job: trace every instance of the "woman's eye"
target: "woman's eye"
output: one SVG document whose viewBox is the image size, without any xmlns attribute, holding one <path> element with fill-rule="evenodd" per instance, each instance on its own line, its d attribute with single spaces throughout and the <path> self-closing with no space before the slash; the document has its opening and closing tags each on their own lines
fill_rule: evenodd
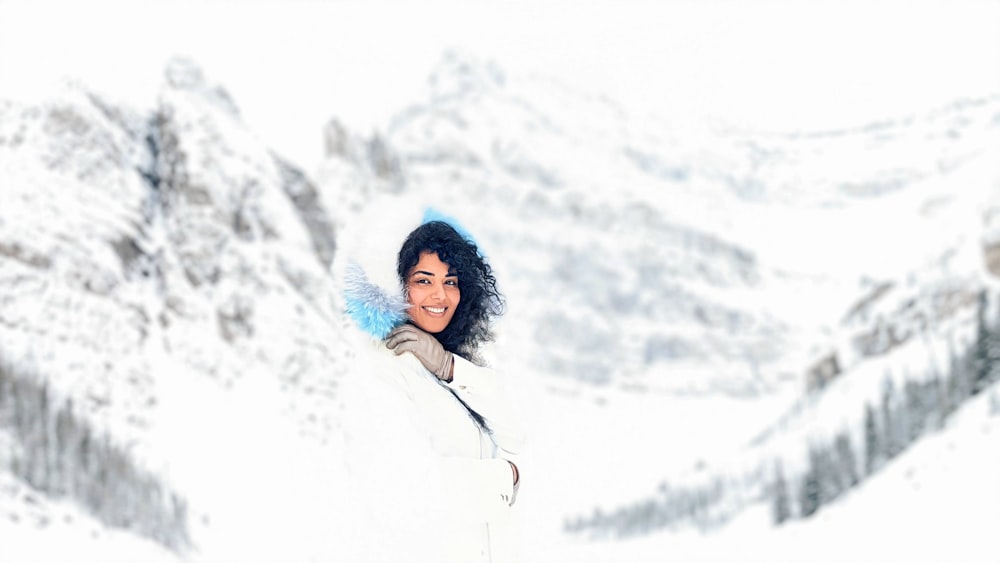
<svg viewBox="0 0 1000 563">
<path fill-rule="evenodd" d="M 454 286 L 458 286 L 458 281 L 456 280 L 446 280 L 445 284 L 448 285 Z"/>
</svg>

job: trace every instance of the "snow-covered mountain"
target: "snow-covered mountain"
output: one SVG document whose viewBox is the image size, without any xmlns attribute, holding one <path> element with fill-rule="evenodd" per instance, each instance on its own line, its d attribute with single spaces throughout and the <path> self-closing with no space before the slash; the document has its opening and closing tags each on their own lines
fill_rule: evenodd
<svg viewBox="0 0 1000 563">
<path fill-rule="evenodd" d="M 982 225 L 987 185 L 980 181 L 955 194 L 954 180 L 989 173 L 988 148 L 996 138 L 996 99 L 963 102 L 928 114 L 842 131 L 784 134 L 750 134 L 632 114 L 612 101 L 576 92 L 546 77 L 509 76 L 495 65 L 451 53 L 433 73 L 425 100 L 401 112 L 381 138 L 330 142 L 329 157 L 318 173 L 318 180 L 330 194 L 360 183 L 374 190 L 422 193 L 427 201 L 459 202 L 512 273 L 505 281 L 516 296 L 518 334 L 539 370 L 593 383 L 675 391 L 756 393 L 773 388 L 813 358 L 818 339 L 830 335 L 850 306 L 879 282 L 946 258 L 971 275 L 981 261 L 981 250 L 969 238 L 979 234 L 954 218 L 962 213 Z M 365 142 L 387 164 L 345 167 L 365 151 Z M 333 121 L 327 138 L 348 139 Z"/>
<path fill-rule="evenodd" d="M 170 63 L 157 100 L 115 100 L 73 83 L 34 104 L 0 99 L 0 496 L 0 535 L 19 534 L 14 554 L 59 561 L 61 552 L 43 539 L 57 535 L 87 560 L 327 561 L 336 558 L 337 510 L 337 384 L 348 354 L 331 265 L 340 235 L 375 201 L 403 197 L 447 211 L 473 231 L 494 265 L 509 307 L 498 328 L 498 359 L 521 383 L 532 461 L 519 504 L 533 561 L 577 560 L 581 541 L 594 561 L 678 543 L 696 551 L 689 525 L 700 525 L 708 538 L 787 537 L 818 519 L 795 507 L 792 522 L 776 528 L 764 516 L 775 503 L 775 465 L 793 488 L 810 476 L 810 447 L 847 432 L 861 470 L 866 405 L 880 405 L 888 377 L 902 393 L 908 380 L 926 382 L 976 345 L 978 319 L 995 308 L 1000 240 L 1000 175 L 992 155 L 1000 144 L 1000 97 L 984 97 L 856 128 L 822 132 L 760 133 L 646 115 L 544 77 L 513 74 L 492 63 L 450 52 L 432 73 L 425 98 L 400 111 L 384 131 L 362 136 L 332 119 L 326 129 L 326 157 L 314 171 L 297 170 L 279 157 L 241 120 L 236 101 L 188 60 Z M 850 514 L 885 494 L 900 463 L 921 467 L 946 444 L 994 442 L 1000 392 L 992 375 L 940 416 L 846 492 L 826 496 L 820 513 Z M 594 547 L 584 538 L 616 536 L 623 530 L 643 537 Z M 699 514 L 659 507 L 701 507 L 706 497 L 715 504 Z M 731 560 L 734 553 L 713 547 L 707 560 Z"/>
<path fill-rule="evenodd" d="M 565 529 L 599 537 L 661 532 L 691 525 L 716 532 L 746 511 L 775 504 L 780 476 L 791 517 L 805 517 L 834 502 L 920 439 L 950 426 L 949 417 L 974 394 L 949 387 L 967 385 L 980 315 L 993 327 L 997 288 L 995 219 L 1000 185 L 994 155 L 1000 144 L 1000 97 L 960 100 L 947 107 L 843 130 L 786 133 L 738 131 L 636 115 L 608 100 L 574 91 L 548 78 L 509 75 L 493 64 L 452 54 L 434 71 L 425 100 L 403 111 L 377 140 L 353 139 L 353 150 L 332 150 L 317 176 L 323 186 L 344 185 L 346 157 L 376 146 L 384 164 L 349 167 L 372 190 L 417 192 L 428 201 L 458 202 L 509 274 L 502 278 L 515 304 L 503 334 L 514 351 L 508 366 L 573 399 L 565 403 L 548 395 L 537 401 L 538 452 L 550 474 L 543 484 L 549 519 L 565 516 Z M 882 408 L 877 430 L 866 435 L 865 408 Z M 979 392 L 996 396 L 996 374 L 982 374 Z M 821 488 L 805 506 L 800 496 L 804 487 Z M 330 137 L 347 138 L 333 122 Z M 954 431 L 947 440 L 966 439 Z"/>
<path fill-rule="evenodd" d="M 74 83 L 31 105 L 6 101 L 0 111 L 0 166 L 4 199 L 0 216 L 0 345 L 5 377 L 2 433 L 13 446 L 0 452 L 4 469 L 23 477 L 27 467 L 50 465 L 44 451 L 65 416 L 74 415 L 82 437 L 63 439 L 58 447 L 82 450 L 108 436 L 110 452 L 120 452 L 121 471 L 98 467 L 83 476 L 72 476 L 90 458 L 68 459 L 66 477 L 46 475 L 29 481 L 48 495 L 76 500 L 102 514 L 103 522 L 141 529 L 130 514 L 117 514 L 111 497 L 87 500 L 87 494 L 103 497 L 112 489 L 129 498 L 148 494 L 141 478 L 133 491 L 121 472 L 156 476 L 185 509 L 171 519 L 181 550 L 206 509 L 190 489 L 213 464 L 234 452 L 228 437 L 212 445 L 204 442 L 220 433 L 198 425 L 224 422 L 234 428 L 248 421 L 232 418 L 237 396 L 246 389 L 267 390 L 256 417 L 277 409 L 291 416 L 298 432 L 324 444 L 331 428 L 338 368 L 345 353 L 331 299 L 328 266 L 335 248 L 335 233 L 327 211 L 318 203 L 315 188 L 305 175 L 281 161 L 242 122 L 234 104 L 222 89 L 209 83 L 191 62 L 177 60 L 166 69 L 164 87 L 150 112 L 97 95 Z M 11 429 L 19 417 L 39 417 L 40 440 Z M 218 392 L 221 402 L 206 405 L 194 394 Z"/>
<path fill-rule="evenodd" d="M 345 161 L 369 148 L 386 153 L 382 185 L 377 169 L 367 174 L 373 191 L 394 189 L 421 194 L 427 202 L 460 206 L 492 253 L 501 257 L 510 274 L 501 279 L 511 295 L 515 327 L 507 330 L 540 371 L 561 376 L 571 388 L 580 382 L 695 392 L 724 390 L 738 393 L 753 392 L 774 383 L 757 379 L 765 372 L 747 366 L 774 363 L 794 337 L 791 325 L 751 298 L 774 272 L 740 241 L 724 234 L 726 217 L 714 208 L 740 204 L 713 175 L 719 166 L 703 131 L 691 140 L 667 123 L 630 114 L 612 101 L 578 93 L 545 78 L 507 77 L 500 68 L 450 53 L 432 75 L 427 100 L 403 110 L 381 139 L 355 139 L 352 150 L 334 149 L 318 171 L 318 182 L 332 193 L 354 189 L 358 167 L 345 171 Z M 343 138 L 335 121 L 327 137 Z"/>
</svg>

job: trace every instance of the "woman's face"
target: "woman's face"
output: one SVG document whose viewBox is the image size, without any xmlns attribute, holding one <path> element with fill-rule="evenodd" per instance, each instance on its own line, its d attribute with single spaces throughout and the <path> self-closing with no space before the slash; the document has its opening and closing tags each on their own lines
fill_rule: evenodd
<svg viewBox="0 0 1000 563">
<path fill-rule="evenodd" d="M 439 333 L 448 326 L 460 301 L 460 293 L 457 276 L 454 271 L 450 271 L 449 266 L 441 261 L 435 253 L 426 251 L 421 253 L 418 263 L 410 270 L 407 279 L 407 294 L 410 305 L 408 312 L 411 319 L 416 326 L 430 333 Z"/>
</svg>

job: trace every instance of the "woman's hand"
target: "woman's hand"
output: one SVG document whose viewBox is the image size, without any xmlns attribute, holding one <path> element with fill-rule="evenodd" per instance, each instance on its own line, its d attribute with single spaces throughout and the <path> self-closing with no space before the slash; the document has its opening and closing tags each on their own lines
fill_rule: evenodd
<svg viewBox="0 0 1000 563">
<path fill-rule="evenodd" d="M 397 355 L 410 351 L 427 369 L 442 381 L 448 382 L 452 381 L 454 360 L 452 354 L 446 351 L 434 336 L 410 324 L 404 324 L 390 332 L 386 342 L 387 347 Z"/>
<path fill-rule="evenodd" d="M 512 494 L 508 503 L 512 507 L 516 499 L 519 489 L 520 482 L 519 475 L 519 471 L 516 465 L 512 461 L 507 460 L 511 467 L 513 472 L 513 481 Z"/>
</svg>

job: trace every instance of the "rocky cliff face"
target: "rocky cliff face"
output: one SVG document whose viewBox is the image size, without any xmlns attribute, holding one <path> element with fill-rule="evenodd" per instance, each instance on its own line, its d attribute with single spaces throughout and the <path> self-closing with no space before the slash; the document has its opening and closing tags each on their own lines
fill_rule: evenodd
<svg viewBox="0 0 1000 563">
<path fill-rule="evenodd" d="M 345 351 L 333 306 L 328 268 L 337 247 L 333 220 L 307 176 L 275 156 L 241 121 L 236 107 L 221 88 L 212 85 L 191 62 L 176 60 L 166 69 L 164 85 L 151 113 L 102 97 L 74 83 L 34 104 L 0 104 L 0 287 L 0 351 L 7 390 L 36 389 L 27 382 L 44 382 L 45 390 L 17 395 L 40 397 L 47 407 L 31 416 L 50 417 L 54 433 L 60 416 L 116 450 L 103 461 L 134 465 L 161 477 L 177 461 L 166 458 L 161 439 L 179 412 L 162 407 L 163 391 L 182 374 L 208 382 L 221 390 L 234 389 L 255 378 L 273 380 L 280 391 L 275 399 L 296 422 L 301 433 L 324 442 L 332 426 L 332 403 Z M 22 427 L 3 417 L 0 430 L 15 447 L 6 463 L 64 464 L 45 453 L 50 444 L 36 443 Z M 72 493 L 57 482 L 48 493 Z M 107 522 L 120 525 L 122 518 L 114 515 Z"/>
<path fill-rule="evenodd" d="M 861 329 L 847 312 L 875 286 L 930 268 L 961 285 L 980 277 L 980 262 L 967 256 L 990 211 L 984 149 L 997 135 L 995 98 L 957 104 L 927 113 L 849 129 L 813 133 L 759 134 L 662 121 L 653 116 L 635 115 L 610 100 L 588 95 L 545 78 L 510 75 L 492 63 L 451 53 L 431 76 L 425 99 L 400 112 L 383 137 L 365 141 L 331 125 L 328 157 L 317 176 L 325 192 L 336 193 L 345 186 L 366 186 L 367 193 L 408 192 L 428 203 L 460 207 L 492 254 L 502 257 L 508 273 L 500 278 L 513 297 L 506 333 L 542 372 L 579 381 L 685 393 L 758 393 L 799 378 L 846 322 L 857 334 L 880 331 L 873 325 Z M 970 305 L 978 283 L 966 290 L 924 288 L 945 309 Z M 362 157 L 376 143 L 387 165 L 378 173 L 373 159 Z M 363 207 L 366 196 L 354 191 L 354 207 Z"/>
<path fill-rule="evenodd" d="M 315 187 L 304 174 L 279 159 L 243 125 L 229 99 L 209 86 L 196 67 L 179 61 L 167 69 L 167 81 L 151 124 L 150 144 L 155 152 L 154 183 L 148 192 L 155 201 L 152 222 L 163 231 L 158 251 L 169 266 L 161 270 L 164 308 L 160 323 L 170 327 L 168 343 L 197 370 L 216 375 L 227 385 L 248 370 L 247 362 L 262 363 L 292 391 L 331 395 L 335 382 L 328 366 L 336 365 L 335 334 L 328 270 L 335 248 L 335 234 L 331 216 L 318 200 Z"/>
<path fill-rule="evenodd" d="M 332 151 L 317 176 L 324 190 L 338 190 L 347 168 L 377 193 L 399 188 L 431 205 L 462 209 L 460 219 L 472 224 L 487 253 L 502 260 L 499 279 L 510 296 L 511 312 L 503 324 L 505 336 L 531 359 L 532 367 L 572 386 L 580 382 L 699 392 L 722 389 L 741 394 L 759 385 L 744 361 L 748 357 L 763 365 L 776 360 L 791 328 L 781 319 L 739 296 L 758 289 L 771 267 L 760 263 L 753 251 L 725 234 L 721 215 L 708 212 L 720 186 L 697 175 L 699 146 L 684 143 L 681 134 L 662 122 L 633 115 L 611 101 L 582 94 L 545 78 L 508 76 L 495 65 L 451 53 L 431 75 L 426 100 L 402 111 L 379 141 L 391 155 L 393 183 L 380 179 L 371 164 L 351 167 L 352 155 L 363 152 L 363 139 L 354 139 L 354 149 Z M 686 366 L 683 374 L 664 374 L 677 364 Z"/>
<path fill-rule="evenodd" d="M 211 85 L 191 62 L 175 61 L 166 69 L 165 82 L 153 115 L 142 114 L 74 86 L 31 107 L 6 104 L 0 117 L 4 187 L 2 271 L 6 281 L 2 319 L 5 358 L 22 361 L 53 380 L 59 392 L 100 409 L 140 430 L 155 398 L 149 349 L 161 348 L 195 371 L 230 386 L 246 372 L 247 362 L 262 363 L 288 386 L 289 396 L 330 394 L 335 380 L 327 367 L 337 364 L 327 269 L 335 251 L 335 229 L 309 178 L 271 153 L 240 120 L 237 108 L 221 88 Z"/>
</svg>

